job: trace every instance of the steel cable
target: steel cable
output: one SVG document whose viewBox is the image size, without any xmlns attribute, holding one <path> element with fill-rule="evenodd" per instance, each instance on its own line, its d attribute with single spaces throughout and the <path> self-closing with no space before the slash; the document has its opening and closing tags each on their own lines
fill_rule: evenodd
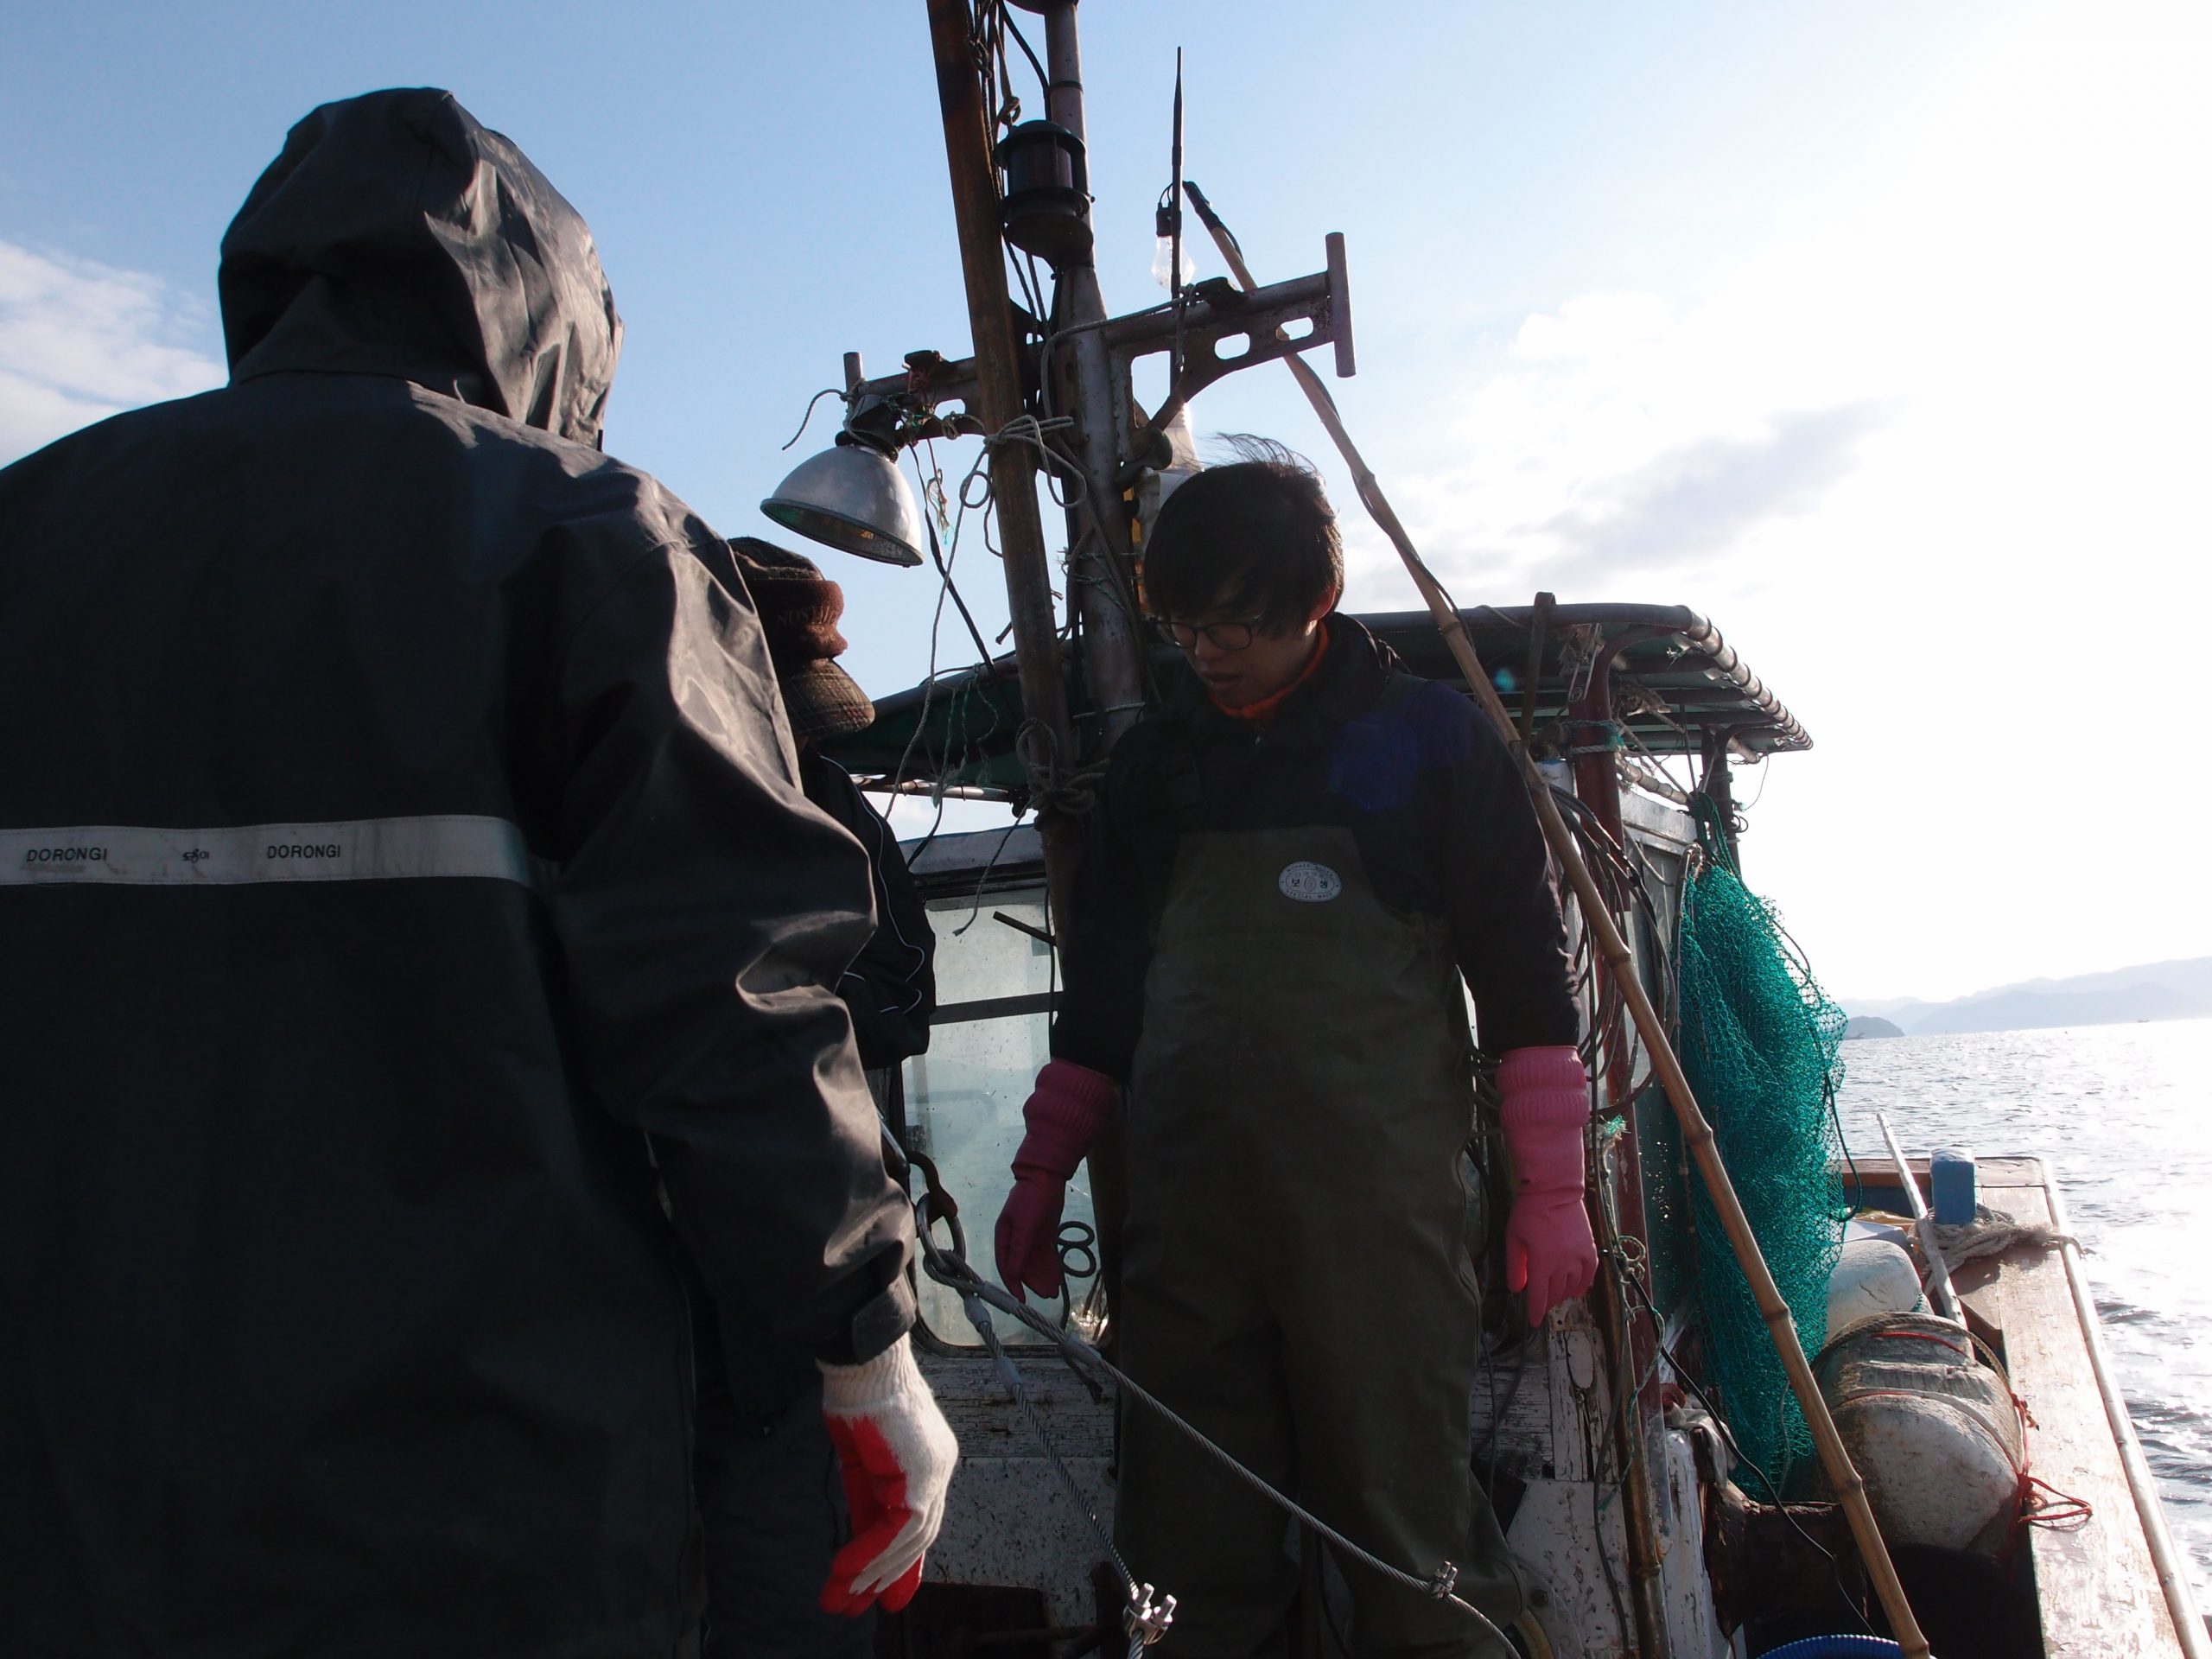
<svg viewBox="0 0 2212 1659">
<path fill-rule="evenodd" d="M 926 1192 L 915 1206 L 925 1272 L 962 1295 L 964 1305 L 972 1299 L 1016 1319 L 1058 1349 L 1072 1368 L 1101 1375 L 1184 1435 L 1227 1472 L 1343 1554 L 1389 1580 L 1453 1607 L 1478 1623 L 1505 1651 L 1512 1649 L 1503 1633 L 1481 1611 L 1456 1593 L 1458 1568 L 1446 1560 L 1427 1580 L 1400 1568 L 1360 1546 L 1268 1483 L 1085 1343 L 1058 1329 L 1026 1304 L 982 1278 L 966 1261 L 963 1235 L 956 1217 L 938 1209 L 938 1194 Z M 949 1251 L 937 1243 L 931 1224 L 933 1211 L 945 1220 L 955 1242 Z M 1022 1384 L 1010 1363 L 1001 1361 L 1001 1375 L 1026 1405 Z M 1050 1446 L 1041 1423 L 1031 1409 L 1030 1421 L 1041 1442 Z M 1000 1354 L 993 1332 L 989 1345 Z"/>
</svg>

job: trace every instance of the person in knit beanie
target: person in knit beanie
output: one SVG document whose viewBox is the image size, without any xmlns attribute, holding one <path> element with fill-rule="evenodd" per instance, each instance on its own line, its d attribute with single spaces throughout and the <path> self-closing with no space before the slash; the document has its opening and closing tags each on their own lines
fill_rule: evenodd
<svg viewBox="0 0 2212 1659">
<path fill-rule="evenodd" d="M 838 626 L 843 613 L 843 592 L 810 558 L 749 536 L 729 543 L 758 612 L 800 760 L 800 781 L 810 800 L 852 832 L 869 855 L 874 880 L 878 931 L 840 982 L 864 1067 L 874 1071 L 926 1051 L 934 1000 L 933 941 L 922 899 L 887 823 L 836 762 L 820 751 L 821 741 L 863 729 L 875 719 L 871 700 L 836 660 L 849 646 Z"/>
<path fill-rule="evenodd" d="M 698 1430 L 695 1475 L 705 1532 L 708 1605 L 702 1659 L 789 1655 L 861 1659 L 873 1651 L 873 1618 L 851 1618 L 818 1607 L 814 1592 L 849 1531 L 822 1413 L 820 1377 L 809 1352 L 702 1295 L 697 1296 Z M 798 753 L 801 784 L 810 801 L 854 834 L 870 857 L 878 930 L 836 987 L 850 1014 L 861 1064 L 873 1074 L 926 1050 L 934 1002 L 933 940 L 921 897 L 890 828 L 820 742 L 866 728 L 875 717 L 869 698 L 835 659 L 845 651 L 842 591 L 810 558 L 752 537 L 728 543 L 760 620 Z"/>
<path fill-rule="evenodd" d="M 758 611 L 795 741 L 806 751 L 817 741 L 858 731 L 873 722 L 875 711 L 863 690 L 835 661 L 849 646 L 838 626 L 843 610 L 842 589 L 810 558 L 756 537 L 734 537 L 729 544 Z M 817 804 L 852 828 L 846 813 L 816 798 Z M 862 800 L 861 809 L 875 816 Z"/>
</svg>

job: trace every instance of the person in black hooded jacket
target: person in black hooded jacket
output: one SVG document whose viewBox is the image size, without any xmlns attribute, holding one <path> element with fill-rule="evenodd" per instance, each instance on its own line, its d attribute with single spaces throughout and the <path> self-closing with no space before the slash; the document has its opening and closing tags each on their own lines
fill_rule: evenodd
<svg viewBox="0 0 2212 1659">
<path fill-rule="evenodd" d="M 834 985 L 871 930 L 868 860 L 852 836 L 805 802 L 759 623 L 725 543 L 659 484 L 597 448 L 620 328 L 585 224 L 514 146 L 435 90 L 326 105 L 298 124 L 225 236 L 219 284 L 232 379 L 226 389 L 108 419 L 0 472 L 0 1644 L 8 1655 L 629 1659 L 672 1651 L 690 1597 L 691 1350 L 677 1268 L 686 1254 L 718 1300 L 814 1354 L 849 1480 L 904 1502 L 868 1510 L 832 1586 L 842 1605 L 912 1593 L 954 1453 L 909 1352 L 911 1229 Z"/>
</svg>

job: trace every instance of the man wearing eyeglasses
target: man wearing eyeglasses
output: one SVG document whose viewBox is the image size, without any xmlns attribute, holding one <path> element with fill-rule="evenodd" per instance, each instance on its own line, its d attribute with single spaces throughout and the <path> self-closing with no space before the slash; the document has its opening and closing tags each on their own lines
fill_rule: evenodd
<svg viewBox="0 0 2212 1659">
<path fill-rule="evenodd" d="M 1337 607 L 1344 572 L 1337 526 L 1318 477 L 1287 449 L 1247 439 L 1242 462 L 1200 473 L 1163 506 L 1146 554 L 1147 605 L 1191 671 L 1171 704 L 1120 742 L 1093 819 L 1065 958 L 1066 992 L 997 1230 L 997 1265 L 1009 1288 L 1058 1293 L 1055 1240 L 1065 1183 L 1126 1097 L 1130 1159 L 1120 1332 L 1128 1371 L 1242 1461 L 1382 1559 L 1422 1574 L 1457 1563 L 1459 1591 L 1503 1625 L 1522 1599 L 1498 1525 L 1470 1479 L 1469 1407 L 1482 1327 L 1462 1156 L 1475 1132 L 1474 1057 L 1461 985 L 1472 994 L 1482 1050 L 1497 1058 L 1502 1128 L 1519 1184 L 1504 1233 L 1508 1287 L 1525 1291 L 1529 1322 L 1589 1287 L 1597 1256 L 1583 1203 L 1582 1138 L 1588 1101 L 1560 917 L 1536 820 L 1509 754 L 1463 694 L 1403 672 L 1389 648 Z M 1297 1582 L 1280 1514 L 1151 1414 L 1124 1413 L 1116 1527 L 1133 1573 L 1179 1598 L 1172 1648 L 1182 1656 L 1276 1653 Z M 1357 1650 L 1372 1656 L 1504 1656 L 1463 1613 L 1346 1560 Z"/>
</svg>

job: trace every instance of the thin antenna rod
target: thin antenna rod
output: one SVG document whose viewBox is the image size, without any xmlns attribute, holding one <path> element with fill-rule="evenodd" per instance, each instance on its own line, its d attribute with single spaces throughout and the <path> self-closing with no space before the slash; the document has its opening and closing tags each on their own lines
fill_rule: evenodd
<svg viewBox="0 0 2212 1659">
<path fill-rule="evenodd" d="M 1174 311 L 1175 329 L 1171 359 L 1170 396 L 1181 384 L 1184 362 L 1184 323 L 1185 296 L 1182 272 L 1184 128 L 1183 50 L 1177 47 L 1171 152 L 1170 280 Z"/>
</svg>

